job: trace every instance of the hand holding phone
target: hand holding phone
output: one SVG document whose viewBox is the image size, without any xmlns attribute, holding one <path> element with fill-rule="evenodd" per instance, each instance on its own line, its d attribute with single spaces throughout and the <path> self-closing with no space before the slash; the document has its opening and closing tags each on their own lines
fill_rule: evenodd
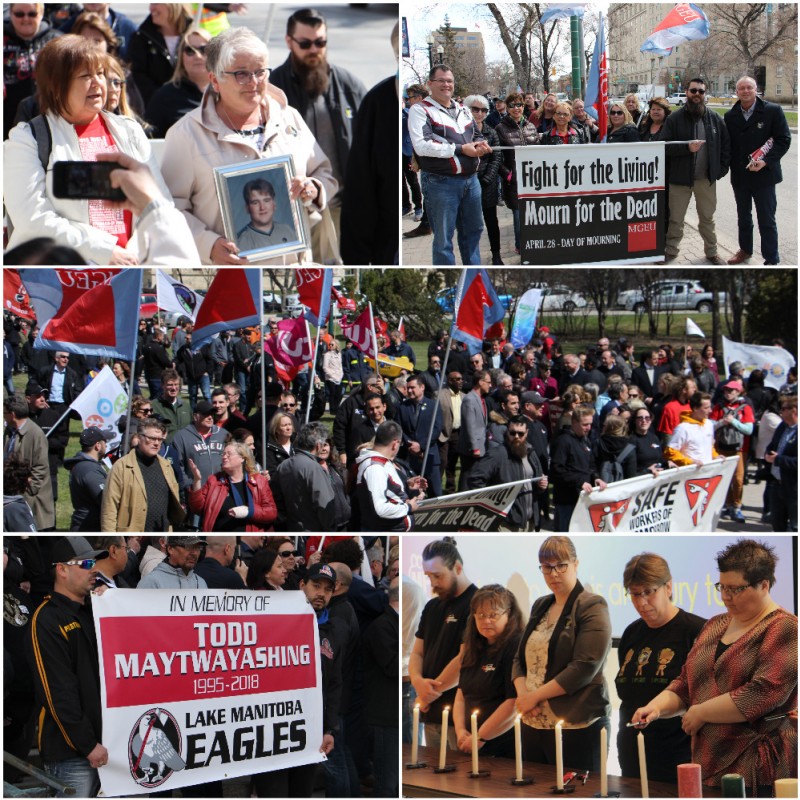
<svg viewBox="0 0 800 800">
<path fill-rule="evenodd" d="M 111 181 L 111 173 L 120 166 L 115 162 L 75 161 L 56 161 L 53 166 L 53 192 L 56 197 L 62 199 L 91 199 L 115 201 L 125 201 L 125 195 L 119 188 L 115 188 Z"/>
</svg>

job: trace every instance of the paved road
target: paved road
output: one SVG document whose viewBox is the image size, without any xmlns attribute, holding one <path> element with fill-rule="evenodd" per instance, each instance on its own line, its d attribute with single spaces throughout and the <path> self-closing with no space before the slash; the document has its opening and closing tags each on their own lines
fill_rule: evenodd
<svg viewBox="0 0 800 800">
<path fill-rule="evenodd" d="M 320 7 L 328 21 L 328 56 L 330 62 L 349 70 L 358 76 L 368 88 L 397 72 L 397 62 L 393 55 L 390 42 L 391 31 L 398 18 L 398 5 L 376 3 L 357 7 L 346 5 L 324 6 Z M 274 9 L 271 28 L 266 40 L 270 51 L 270 65 L 273 69 L 283 63 L 288 54 L 284 38 L 286 20 L 290 14 L 306 5 L 249 3 L 247 16 L 229 15 L 230 24 L 247 26 L 260 35 L 266 32 L 270 10 Z M 114 8 L 127 15 L 139 25 L 149 13 L 147 4 L 114 4 Z"/>
</svg>

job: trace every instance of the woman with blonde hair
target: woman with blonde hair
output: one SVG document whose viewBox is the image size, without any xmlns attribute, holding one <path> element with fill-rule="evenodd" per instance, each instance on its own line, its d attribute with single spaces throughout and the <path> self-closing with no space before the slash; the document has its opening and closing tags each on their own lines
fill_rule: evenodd
<svg viewBox="0 0 800 800">
<path fill-rule="evenodd" d="M 156 90 L 172 78 L 176 65 L 180 40 L 192 23 L 192 19 L 185 4 L 158 4 L 150 3 L 150 13 L 132 37 L 129 47 L 128 55 L 132 65 L 133 77 L 146 106 Z"/>
<path fill-rule="evenodd" d="M 554 124 L 547 133 L 543 134 L 540 144 L 548 145 L 571 144 L 580 144 L 584 143 L 583 138 L 576 128 L 570 124 L 573 116 L 573 110 L 571 105 L 567 101 L 562 101 L 557 103 L 553 113 Z"/>
<path fill-rule="evenodd" d="M 228 442 L 223 450 L 221 471 L 213 475 L 201 486 L 201 472 L 192 459 L 188 462 L 193 481 L 188 494 L 188 505 L 192 512 L 201 514 L 201 531 L 206 532 L 244 533 L 269 531 L 277 515 L 277 510 L 267 478 L 257 472 L 252 455 L 246 445 L 236 442 Z"/>
<path fill-rule="evenodd" d="M 640 108 L 639 99 L 637 95 L 633 93 L 628 93 L 624 99 L 624 105 L 631 116 L 633 124 L 638 126 L 640 120 L 642 116 L 642 112 Z"/>
<path fill-rule="evenodd" d="M 612 103 L 608 111 L 609 123 L 607 139 L 607 143 L 639 142 L 639 138 L 637 130 L 629 111 L 623 104 L 617 103 Z"/>
<path fill-rule="evenodd" d="M 267 450 L 263 460 L 265 468 L 271 475 L 287 459 L 294 455 L 293 441 L 295 434 L 295 418 L 290 413 L 278 412 L 273 415 L 268 424 L 268 435 Z"/>
<path fill-rule="evenodd" d="M 164 138 L 167 132 L 180 118 L 200 105 L 204 92 L 209 84 L 209 80 L 205 52 L 207 43 L 212 39 L 211 34 L 206 29 L 191 27 L 184 35 L 178 48 L 175 70 L 171 79 L 155 91 L 148 104 L 145 115 L 149 123 L 154 127 L 156 138 Z"/>
</svg>

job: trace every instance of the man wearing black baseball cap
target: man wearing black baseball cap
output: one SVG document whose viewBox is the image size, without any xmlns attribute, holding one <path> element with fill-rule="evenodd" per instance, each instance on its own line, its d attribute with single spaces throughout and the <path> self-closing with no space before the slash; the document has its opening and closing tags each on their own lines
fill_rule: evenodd
<svg viewBox="0 0 800 800">
<path fill-rule="evenodd" d="M 77 797 L 94 797 L 99 793 L 100 785 L 97 769 L 108 764 L 108 750 L 102 745 L 102 718 L 98 653 L 91 607 L 86 602 L 97 577 L 96 560 L 107 557 L 109 551 L 93 549 L 84 537 L 60 537 L 52 544 L 51 557 L 54 574 L 54 590 L 37 609 L 32 618 L 28 646 L 29 663 L 33 665 L 33 676 L 37 705 L 41 710 L 39 717 L 39 747 L 46 771 L 73 788 Z"/>
<path fill-rule="evenodd" d="M 206 541 L 196 536 L 168 536 L 166 546 L 167 557 L 160 563 L 139 582 L 137 589 L 155 588 L 160 589 L 204 589 L 208 588 L 205 580 L 194 572 L 194 568 L 197 564 L 202 547 L 206 546 Z"/>
<path fill-rule="evenodd" d="M 73 509 L 70 531 L 78 531 L 95 532 L 101 529 L 100 513 L 107 474 L 101 463 L 107 451 L 107 442 L 116 438 L 112 431 L 105 431 L 98 427 L 89 427 L 82 431 L 79 438 L 81 451 L 73 457 L 64 461 L 64 468 L 70 472 L 70 493 Z"/>
<path fill-rule="evenodd" d="M 334 735 L 338 729 L 342 685 L 341 662 L 342 650 L 338 632 L 329 617 L 328 607 L 337 581 L 336 573 L 330 565 L 318 563 L 309 568 L 305 581 L 300 580 L 300 590 L 304 592 L 309 603 L 315 610 L 319 631 L 320 651 L 318 655 L 322 670 L 323 722 L 324 735 L 319 750 L 327 755 L 334 749 Z M 253 775 L 257 797 L 311 797 L 317 765 L 312 764 Z"/>
</svg>

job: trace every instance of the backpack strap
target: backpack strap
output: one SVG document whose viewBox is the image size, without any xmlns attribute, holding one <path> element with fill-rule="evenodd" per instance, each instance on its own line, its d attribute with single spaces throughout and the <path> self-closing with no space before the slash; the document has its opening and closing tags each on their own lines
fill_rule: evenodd
<svg viewBox="0 0 800 800">
<path fill-rule="evenodd" d="M 635 445 L 628 443 L 619 454 L 615 460 L 617 464 L 622 464 L 627 458 L 635 449 Z"/>
<path fill-rule="evenodd" d="M 50 157 L 52 150 L 52 133 L 48 122 L 45 116 L 41 114 L 33 118 L 30 122 L 31 131 L 34 138 L 37 143 L 38 154 L 40 162 L 45 173 L 47 172 Z"/>
</svg>

